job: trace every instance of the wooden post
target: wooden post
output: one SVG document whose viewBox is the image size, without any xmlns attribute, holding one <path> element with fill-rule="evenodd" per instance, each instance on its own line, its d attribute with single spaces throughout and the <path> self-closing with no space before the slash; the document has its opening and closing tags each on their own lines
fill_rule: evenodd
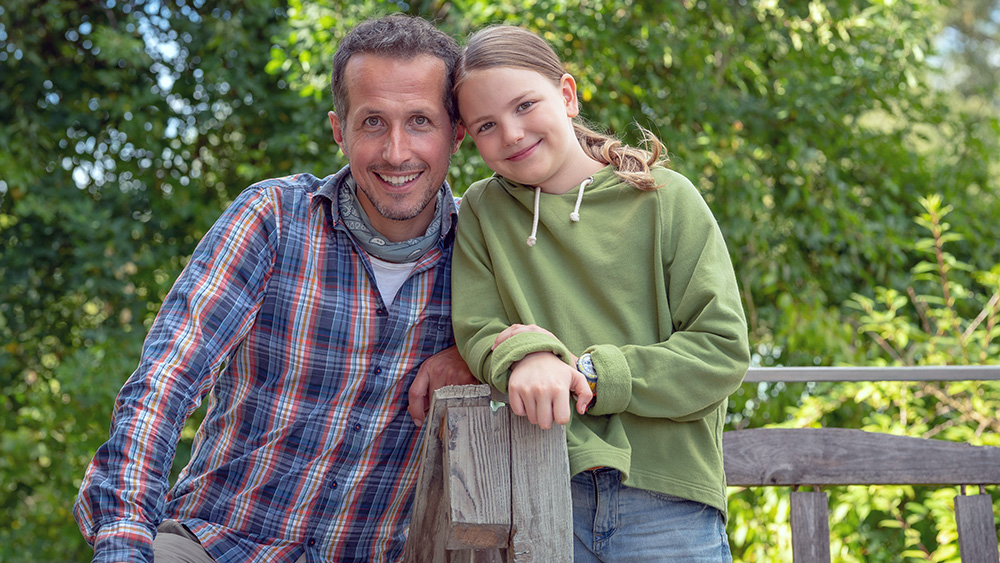
<svg viewBox="0 0 1000 563">
<path fill-rule="evenodd" d="M 573 557 L 571 503 L 565 428 L 560 425 L 546 431 L 532 424 L 525 418 L 511 415 L 506 407 L 494 411 L 490 406 L 491 392 L 487 386 L 447 387 L 436 391 L 425 423 L 423 447 L 413 506 L 413 513 L 404 560 L 408 563 L 571 563 Z"/>
<path fill-rule="evenodd" d="M 433 395 L 428 415 L 425 421 L 420 467 L 415 488 L 411 521 L 404 559 L 407 563 L 438 563 L 467 562 L 473 560 L 468 552 L 447 550 L 450 510 L 446 503 L 443 434 L 447 410 L 452 407 L 489 405 L 490 389 L 487 385 L 476 386 L 452 386 L 437 390 Z"/>
<path fill-rule="evenodd" d="M 956 522 L 958 530 L 959 554 L 963 563 L 1000 563 L 1000 555 L 998 551 L 997 530 L 995 526 L 991 496 L 983 493 L 976 495 L 965 495 L 963 486 L 963 493 L 955 497 Z"/>
<path fill-rule="evenodd" d="M 450 526 L 447 544 L 449 550 L 492 548 L 507 545 L 511 527 L 511 507 L 509 414 L 506 408 L 493 413 L 488 406 L 450 408 L 446 416 L 444 463 L 446 470 L 445 505 L 450 512 Z"/>
<path fill-rule="evenodd" d="M 565 427 L 557 424 L 547 431 L 530 423 L 526 417 L 511 415 L 510 419 L 511 437 L 511 476 L 513 532 L 507 561 L 519 563 L 573 563 L 572 499 L 570 493 L 570 479 Z"/>
<path fill-rule="evenodd" d="M 830 535 L 828 517 L 828 494 L 820 491 L 808 492 L 792 491 L 791 496 L 791 504 L 790 511 L 792 534 L 793 563 L 830 563 L 831 559 L 830 544 Z"/>
</svg>

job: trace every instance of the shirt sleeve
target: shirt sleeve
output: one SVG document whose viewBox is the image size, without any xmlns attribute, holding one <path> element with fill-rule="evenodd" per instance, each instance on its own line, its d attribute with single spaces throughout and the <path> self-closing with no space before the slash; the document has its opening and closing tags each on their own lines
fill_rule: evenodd
<svg viewBox="0 0 1000 563">
<path fill-rule="evenodd" d="M 244 191 L 205 235 L 165 299 L 145 341 L 139 366 L 127 381 L 116 399 L 108 442 L 100 446 L 85 475 L 73 511 L 84 537 L 95 549 L 94 561 L 152 561 L 151 543 L 163 515 L 169 475 L 181 429 L 214 382 L 220 366 L 253 324 L 274 260 L 279 225 L 276 210 L 277 191 L 256 186 Z"/>
<path fill-rule="evenodd" d="M 681 422 L 699 419 L 715 411 L 740 385 L 749 365 L 750 356 L 746 323 L 733 266 L 719 226 L 696 188 L 687 181 L 662 189 L 661 218 L 664 237 L 662 249 L 667 275 L 665 286 L 673 330 L 666 341 L 646 346 L 597 344 L 588 348 L 598 377 L 595 405 L 587 414 L 600 415 L 628 412 L 647 417 L 667 418 Z"/>
</svg>

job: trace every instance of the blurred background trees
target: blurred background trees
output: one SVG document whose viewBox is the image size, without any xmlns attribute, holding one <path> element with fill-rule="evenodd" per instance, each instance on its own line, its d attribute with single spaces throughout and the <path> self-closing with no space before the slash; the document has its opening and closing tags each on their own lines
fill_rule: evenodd
<svg viewBox="0 0 1000 563">
<path fill-rule="evenodd" d="M 757 365 L 853 365 L 995 363 L 1000 237 L 1000 5 L 994 0 L 829 1 L 467 0 L 364 1 L 258 0 L 9 0 L 0 11 L 0 341 L 0 561 L 89 561 L 89 552 L 69 513 L 83 469 L 107 432 L 114 396 L 136 364 L 144 335 L 162 299 L 205 230 L 240 190 L 260 179 L 300 172 L 326 176 L 345 164 L 329 133 L 329 64 L 339 36 L 366 17 L 398 11 L 422 15 L 458 38 L 487 23 L 517 23 L 540 33 L 553 44 L 578 82 L 584 117 L 635 143 L 638 124 L 655 132 L 667 145 L 674 168 L 696 182 L 718 218 L 738 269 Z M 730 427 L 837 424 L 998 445 L 990 423 L 1000 405 L 996 384 L 951 386 L 745 386 L 730 401 Z M 955 558 L 949 491 L 877 489 L 832 494 L 835 559 L 849 561 L 949 560 Z M 779 561 L 788 551 L 780 517 L 781 491 L 733 492 L 730 533 L 737 561 Z M 457 192 L 488 172 L 468 140 L 453 161 L 449 180 Z"/>
</svg>

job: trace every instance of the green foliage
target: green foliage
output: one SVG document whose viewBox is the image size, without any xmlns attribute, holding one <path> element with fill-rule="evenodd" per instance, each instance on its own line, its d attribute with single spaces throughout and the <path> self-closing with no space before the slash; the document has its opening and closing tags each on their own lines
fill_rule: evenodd
<svg viewBox="0 0 1000 563">
<path fill-rule="evenodd" d="M 883 287 L 875 288 L 875 298 L 856 293 L 848 304 L 856 310 L 857 331 L 877 344 L 867 364 L 889 366 L 997 364 L 1000 308 L 1000 263 L 985 271 L 978 271 L 948 250 L 960 241 L 944 218 L 953 210 L 936 194 L 919 200 L 923 210 L 914 221 L 928 233 L 914 242 L 912 251 L 922 257 L 911 270 L 910 283 L 904 291 Z M 995 416 L 1000 403 L 1000 386 L 995 382 L 961 381 L 936 383 L 855 383 L 815 384 L 778 426 L 795 427 L 832 426 L 990 446 L 1000 446 L 1000 422 Z M 954 510 L 955 487 L 934 488 L 905 486 L 863 487 L 830 487 L 830 518 L 834 560 L 851 562 L 959 561 Z M 787 497 L 787 491 L 770 489 L 738 492 L 729 501 L 735 524 L 732 541 L 742 561 L 779 561 L 783 559 L 761 546 L 761 539 L 774 532 L 768 529 L 776 515 L 773 507 Z M 992 490 L 995 513 L 1000 513 L 1000 495 Z M 785 544 L 780 553 L 789 553 Z"/>
<path fill-rule="evenodd" d="M 958 258 L 944 247 L 948 244 L 960 242 L 963 237 L 950 231 L 952 226 L 943 220 L 954 208 L 944 204 L 937 194 L 919 200 L 925 211 L 916 220 L 930 235 L 916 241 L 914 249 L 927 257 L 912 268 L 913 281 L 904 294 L 894 289 L 880 287 L 875 289 L 875 299 L 855 293 L 850 304 L 862 312 L 860 329 L 875 340 L 893 362 L 902 365 L 987 364 L 997 357 L 1000 345 L 997 341 L 1000 331 L 997 325 L 1000 297 L 1000 263 L 986 271 L 975 271 L 973 266 Z"/>
<path fill-rule="evenodd" d="M 942 30 L 987 46 L 992 28 L 970 24 L 966 14 L 991 14 L 988 0 L 941 3 L 934 0 L 805 2 L 686 0 L 676 2 L 551 0 L 374 0 L 343 2 L 300 0 L 40 0 L 9 0 L 0 7 L 0 249 L 0 543 L 0 560 L 88 560 L 89 552 L 68 514 L 86 463 L 106 434 L 113 397 L 137 362 L 141 341 L 166 291 L 203 233 L 237 192 L 259 179 L 299 172 L 327 175 L 344 164 L 329 133 L 329 63 L 339 37 L 363 18 L 400 10 L 425 17 L 459 38 L 490 22 L 522 24 L 549 39 L 576 77 L 585 117 L 630 141 L 637 141 L 637 124 L 652 130 L 668 145 L 674 167 L 697 183 L 720 221 L 739 273 L 760 365 L 979 363 L 994 357 L 1000 165 L 1000 124 L 994 91 L 962 83 L 953 89 L 935 73 L 964 51 L 937 52 Z M 996 412 L 995 388 L 865 389 L 842 386 L 745 386 L 731 400 L 732 425 L 843 423 L 980 443 L 996 432 L 971 414 Z M 837 561 L 923 549 L 943 559 L 949 546 L 946 492 L 876 491 L 843 491 L 857 511 L 835 507 Z M 789 541 L 782 518 L 788 502 L 776 490 L 733 496 L 734 548 L 743 561 L 765 561 Z M 452 162 L 449 180 L 458 192 L 487 171 L 469 140 Z M 987 60 L 965 60 L 983 86 L 1000 84 Z M 941 222 L 946 207 L 920 207 L 938 192 L 962 220 L 951 226 Z M 905 533 L 889 534 L 886 522 L 896 522 Z M 939 225 L 940 232 L 925 238 L 925 225 Z M 924 227 L 910 220 L 923 213 Z"/>
<path fill-rule="evenodd" d="M 817 353 L 799 339 L 843 342 L 841 325 L 822 321 L 861 286 L 894 285 L 912 264 L 905 262 L 904 245 L 915 237 L 916 196 L 937 190 L 965 214 L 966 222 L 956 228 L 967 240 L 977 240 L 976 263 L 1000 250 L 994 217 L 1000 213 L 995 177 L 988 164 L 999 151 L 997 114 L 965 107 L 933 88 L 931 57 L 946 11 L 934 0 L 899 2 L 667 2 L 497 1 L 410 2 L 408 11 L 435 19 L 441 29 L 460 37 L 491 22 L 526 26 L 549 40 L 577 79 L 584 117 L 629 141 L 637 141 L 637 124 L 653 130 L 668 146 L 675 168 L 697 182 L 721 223 L 739 271 L 755 340 L 762 346 L 762 363 L 778 362 L 770 353 L 783 350 L 782 364 L 846 361 Z M 302 61 L 330 60 L 337 35 L 363 17 L 395 9 L 399 2 L 378 2 L 346 8 L 305 0 L 292 0 L 289 32 L 275 58 L 304 91 L 316 96 L 327 82 L 326 68 Z M 468 139 L 452 166 L 451 182 L 458 192 L 488 172 Z"/>
<path fill-rule="evenodd" d="M 228 201 L 247 185 L 271 175 L 324 170 L 336 149 L 325 140 L 323 112 L 306 104 L 281 75 L 262 72 L 270 59 L 270 36 L 283 28 L 285 10 L 281 3 L 256 0 L 224 3 L 141 1 L 12 0 L 0 7 L 0 124 L 0 303 L 0 461 L 0 560 L 88 560 L 90 551 L 75 528 L 69 511 L 86 464 L 106 435 L 114 396 L 137 362 L 143 336 L 163 297 L 198 240 Z"/>
</svg>

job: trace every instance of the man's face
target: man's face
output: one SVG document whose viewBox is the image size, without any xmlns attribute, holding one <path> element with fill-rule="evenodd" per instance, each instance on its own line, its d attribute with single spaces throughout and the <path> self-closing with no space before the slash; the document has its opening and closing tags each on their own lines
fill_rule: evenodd
<svg viewBox="0 0 1000 563">
<path fill-rule="evenodd" d="M 349 102 L 349 113 L 343 121 L 330 111 L 330 118 L 335 140 L 348 158 L 353 176 L 360 190 L 358 197 L 374 228 L 391 241 L 400 241 L 422 235 L 433 218 L 437 191 L 445 179 L 451 155 L 455 153 L 464 135 L 464 128 L 454 133 L 443 101 L 446 81 L 444 61 L 430 55 L 423 55 L 407 60 L 359 53 L 349 60 L 344 72 Z"/>
</svg>

